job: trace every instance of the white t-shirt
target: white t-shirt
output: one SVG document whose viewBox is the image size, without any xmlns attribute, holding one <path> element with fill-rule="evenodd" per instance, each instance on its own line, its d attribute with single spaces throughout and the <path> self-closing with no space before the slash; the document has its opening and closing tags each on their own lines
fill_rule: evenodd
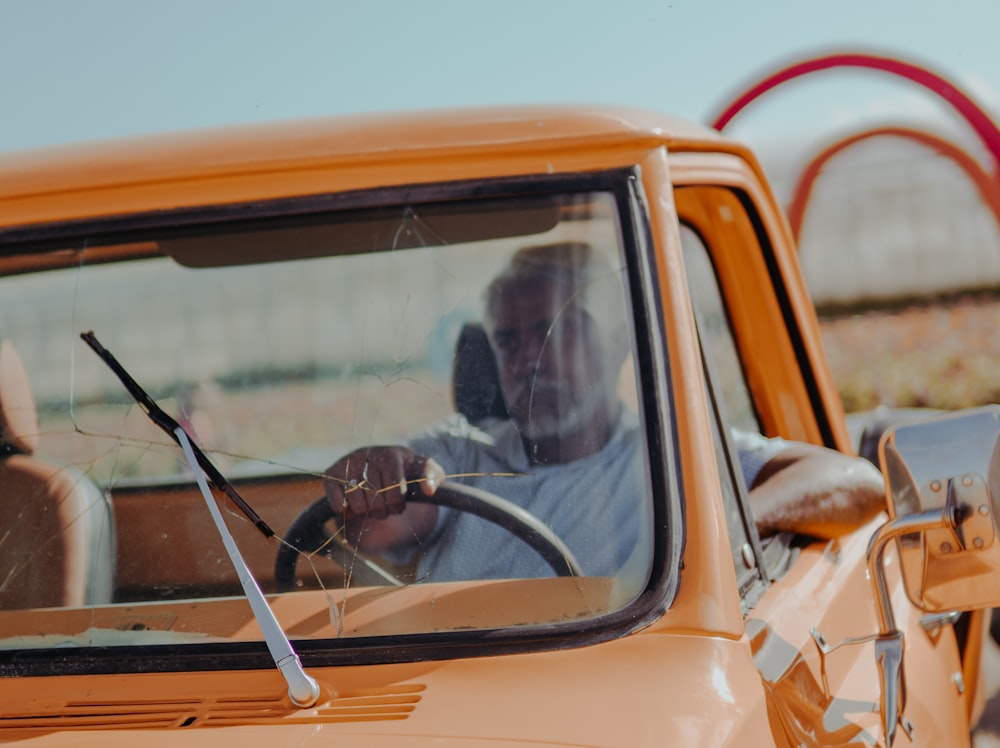
<svg viewBox="0 0 1000 748">
<path fill-rule="evenodd" d="M 615 575 L 634 551 L 642 531 L 651 537 L 651 496 L 637 416 L 624 412 L 608 444 L 597 453 L 573 462 L 549 466 L 530 465 L 515 425 L 509 420 L 489 420 L 475 428 L 460 416 L 410 443 L 411 448 L 438 461 L 452 480 L 471 485 L 510 500 L 538 518 L 566 543 L 587 575 Z M 531 548 L 504 529 L 469 513 L 444 509 L 435 533 L 418 563 L 418 581 L 538 577 L 554 575 L 546 562 Z M 460 473 L 473 477 L 450 477 Z"/>
<path fill-rule="evenodd" d="M 577 558 L 585 575 L 610 576 L 617 574 L 637 548 L 648 568 L 652 545 L 652 500 L 639 421 L 635 414 L 624 410 L 609 443 L 595 454 L 570 463 L 548 466 L 530 465 L 515 425 L 509 420 L 488 420 L 475 427 L 459 415 L 410 442 L 411 449 L 439 461 L 451 481 L 468 484 L 508 499 L 537 517 L 562 539 Z M 417 569 L 417 581 L 544 577 L 554 574 L 546 562 L 530 547 L 499 526 L 468 513 L 442 508 L 436 530 L 423 546 Z M 750 487 L 762 467 L 788 445 L 784 440 L 736 430 L 732 434 L 746 485 Z"/>
</svg>

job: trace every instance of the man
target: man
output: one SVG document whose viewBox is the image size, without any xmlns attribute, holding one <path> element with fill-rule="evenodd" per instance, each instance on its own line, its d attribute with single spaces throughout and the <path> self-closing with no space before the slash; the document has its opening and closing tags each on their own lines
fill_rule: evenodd
<svg viewBox="0 0 1000 748">
<path fill-rule="evenodd" d="M 637 416 L 624 408 L 618 396 L 618 377 L 629 351 L 625 301 L 619 280 L 602 255 L 587 244 L 570 242 L 521 249 L 487 290 L 485 327 L 496 357 L 500 387 L 509 418 L 488 419 L 474 426 L 459 418 L 403 446 L 357 449 L 327 469 L 325 487 L 332 509 L 343 517 L 349 539 L 363 550 L 404 556 L 419 549 L 418 579 L 436 580 L 542 576 L 550 574 L 544 562 L 503 530 L 473 516 L 427 504 L 405 502 L 406 484 L 415 483 L 430 496 L 448 475 L 510 499 L 546 523 L 574 552 L 587 575 L 614 575 L 638 549 L 652 548 L 648 474 Z M 870 464 L 825 449 L 742 436 L 740 454 L 752 498 L 766 487 L 783 501 L 808 478 L 810 502 L 828 507 L 832 516 L 849 511 L 872 516 L 884 503 L 882 479 Z M 785 503 L 762 504 L 762 528 L 770 532 L 786 528 L 790 520 Z"/>
</svg>

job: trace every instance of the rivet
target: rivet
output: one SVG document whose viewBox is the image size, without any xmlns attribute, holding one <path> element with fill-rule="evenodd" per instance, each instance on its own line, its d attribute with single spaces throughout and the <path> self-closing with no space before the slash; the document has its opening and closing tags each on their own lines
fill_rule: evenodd
<svg viewBox="0 0 1000 748">
<path fill-rule="evenodd" d="M 972 477 L 968 475 L 966 475 L 962 477 L 962 482 L 964 486 L 968 487 L 972 486 L 973 482 Z"/>
<path fill-rule="evenodd" d="M 990 511 L 989 506 L 983 504 L 978 507 L 979 513 L 984 516 L 988 515 Z"/>
<path fill-rule="evenodd" d="M 950 542 L 943 542 L 940 547 L 941 553 L 952 553 L 952 546 Z"/>
<path fill-rule="evenodd" d="M 977 548 L 982 548 L 984 545 L 984 540 L 980 537 L 975 537 L 973 540 L 973 545 Z"/>
<path fill-rule="evenodd" d="M 932 491 L 936 492 L 941 490 L 941 484 L 939 480 L 934 480 L 930 483 L 930 487 Z"/>
</svg>

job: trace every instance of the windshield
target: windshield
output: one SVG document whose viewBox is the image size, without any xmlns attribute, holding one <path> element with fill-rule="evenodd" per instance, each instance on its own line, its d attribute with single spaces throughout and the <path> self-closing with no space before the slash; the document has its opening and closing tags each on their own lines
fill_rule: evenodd
<svg viewBox="0 0 1000 748">
<path fill-rule="evenodd" d="M 0 312 L 4 456 L 0 477 L 6 522 L 0 542 L 0 647 L 7 649 L 260 640 L 260 634 L 195 480 L 195 469 L 171 435 L 157 426 L 80 335 L 91 332 L 167 415 L 176 421 L 274 536 L 255 525 L 213 479 L 214 494 L 243 556 L 292 640 L 332 639 L 532 626 L 592 618 L 624 608 L 643 591 L 653 565 L 652 495 L 634 351 L 634 332 L 619 208 L 612 192 L 565 194 L 278 215 L 236 225 L 216 222 L 133 232 L 125 243 L 91 238 L 19 262 L 19 273 L 0 277 Z"/>
</svg>

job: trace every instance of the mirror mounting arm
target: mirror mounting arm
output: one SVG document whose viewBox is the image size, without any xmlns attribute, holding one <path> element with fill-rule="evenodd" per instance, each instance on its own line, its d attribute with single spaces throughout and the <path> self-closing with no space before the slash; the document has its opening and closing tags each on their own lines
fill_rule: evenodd
<svg viewBox="0 0 1000 748">
<path fill-rule="evenodd" d="M 897 725 L 901 725 L 908 734 L 913 728 L 903 714 L 905 706 L 905 694 L 902 672 L 904 641 L 903 632 L 897 628 L 885 576 L 884 563 L 884 551 L 891 541 L 908 534 L 924 532 L 928 530 L 953 527 L 953 513 L 948 506 L 891 520 L 882 525 L 875 533 L 869 542 L 867 553 L 868 574 L 872 584 L 879 627 L 879 632 L 874 646 L 880 681 L 880 714 L 887 747 L 893 744 Z"/>
<path fill-rule="evenodd" d="M 920 533 L 935 529 L 948 529 L 954 527 L 949 506 L 901 517 L 888 521 L 879 528 L 869 541 L 867 552 L 867 563 L 869 578 L 873 586 L 880 635 L 891 636 L 897 631 L 884 571 L 884 552 L 890 541 L 894 540 L 904 535 Z"/>
</svg>

